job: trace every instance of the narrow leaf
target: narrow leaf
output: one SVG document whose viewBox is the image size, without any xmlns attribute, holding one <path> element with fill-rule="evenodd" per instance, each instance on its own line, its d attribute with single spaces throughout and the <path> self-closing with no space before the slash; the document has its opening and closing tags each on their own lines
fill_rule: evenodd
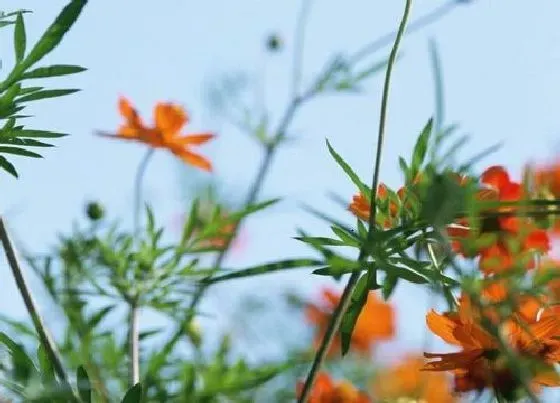
<svg viewBox="0 0 560 403">
<path fill-rule="evenodd" d="M 77 89 L 56 89 L 54 90 L 43 90 L 34 92 L 28 95 L 23 96 L 16 99 L 16 102 L 20 103 L 23 102 L 27 102 L 44 99 L 60 97 L 72 94 L 81 90 Z"/>
<path fill-rule="evenodd" d="M 67 65 L 61 64 L 59 65 L 53 65 L 45 67 L 41 67 L 27 72 L 22 75 L 22 79 L 32 79 L 54 77 L 73 74 L 82 72 L 88 70 L 80 66 L 74 65 Z"/>
<path fill-rule="evenodd" d="M 366 302 L 369 291 L 368 280 L 368 275 L 364 274 L 360 278 L 353 291 L 349 307 L 343 316 L 340 329 L 341 337 L 341 344 L 342 354 L 345 355 L 349 349 L 351 344 L 351 339 L 354 328 L 363 307 Z"/>
<path fill-rule="evenodd" d="M 43 58 L 47 54 L 51 52 L 61 41 L 64 36 L 76 21 L 82 11 L 83 7 L 87 4 L 87 0 L 72 0 L 67 4 L 32 49 L 23 62 L 24 67 L 23 70 L 24 71 L 31 66 Z"/>
<path fill-rule="evenodd" d="M 121 402 L 122 403 L 140 403 L 142 398 L 142 384 L 138 383 L 135 385 L 127 391 L 124 397 Z"/>
<path fill-rule="evenodd" d="M 42 156 L 38 154 L 24 149 L 19 147 L 14 147 L 0 146 L 0 153 L 11 154 L 36 158 L 42 158 Z"/>
<path fill-rule="evenodd" d="M 0 167 L 15 177 L 18 178 L 18 175 L 16 170 L 13 164 L 10 163 L 5 157 L 1 156 L 0 157 Z"/>
<path fill-rule="evenodd" d="M 363 195 L 370 201 L 371 196 L 371 192 L 369 188 L 366 184 L 362 182 L 358 176 L 352 169 L 337 152 L 333 149 L 328 140 L 325 140 L 330 153 L 337 163 L 343 170 L 348 176 L 351 180 L 358 188 Z"/>
<path fill-rule="evenodd" d="M 433 119 L 430 118 L 420 134 L 415 145 L 413 153 L 411 166 L 412 176 L 412 181 L 418 172 L 425 159 L 428 147 L 429 140 L 432 132 L 433 123 Z"/>
<path fill-rule="evenodd" d="M 23 58 L 25 53 L 26 45 L 26 35 L 24 21 L 22 13 L 18 13 L 15 24 L 14 33 L 14 45 L 16 62 L 20 62 Z"/>
<path fill-rule="evenodd" d="M 84 403 L 91 403 L 91 399 L 92 389 L 90 381 L 87 372 L 83 366 L 79 366 L 77 370 L 77 382 L 78 390 L 80 397 Z"/>
<path fill-rule="evenodd" d="M 257 266 L 245 269 L 230 272 L 230 273 L 204 280 L 204 283 L 211 284 L 227 280 L 242 278 L 252 276 L 267 274 L 274 272 L 291 269 L 306 268 L 314 266 L 318 266 L 324 264 L 322 261 L 311 259 L 289 259 L 285 260 Z"/>
</svg>

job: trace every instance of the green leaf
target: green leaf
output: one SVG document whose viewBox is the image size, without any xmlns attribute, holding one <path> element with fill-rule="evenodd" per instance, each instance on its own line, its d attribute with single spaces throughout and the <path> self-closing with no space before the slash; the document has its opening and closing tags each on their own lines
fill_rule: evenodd
<svg viewBox="0 0 560 403">
<path fill-rule="evenodd" d="M 362 194 L 366 197 L 368 201 L 371 201 L 371 191 L 367 185 L 361 181 L 359 177 L 337 152 L 333 149 L 328 140 L 325 140 L 330 153 L 337 163 L 343 170 L 348 176 L 351 180 L 358 188 Z"/>
<path fill-rule="evenodd" d="M 14 147 L 0 146 L 0 153 L 11 154 L 36 158 L 42 158 L 42 156 L 38 154 L 24 149 L 19 147 Z"/>
<path fill-rule="evenodd" d="M 415 145 L 412 158 L 411 169 L 412 177 L 409 179 L 414 180 L 414 178 L 418 172 L 425 159 L 428 147 L 429 141 L 432 131 L 433 124 L 433 120 L 434 119 L 430 118 L 419 136 Z"/>
<path fill-rule="evenodd" d="M 142 384 L 138 383 L 135 385 L 127 391 L 124 397 L 121 402 L 122 403 L 140 403 L 142 399 Z"/>
<path fill-rule="evenodd" d="M 410 183 L 412 180 L 410 173 L 410 170 L 404 158 L 400 157 L 399 156 L 398 162 L 399 160 L 399 165 L 403 174 L 405 178 L 405 183 Z"/>
<path fill-rule="evenodd" d="M 22 75 L 22 79 L 32 79 L 43 78 L 56 77 L 60 76 L 73 74 L 82 72 L 88 69 L 75 65 L 71 65 L 59 64 L 45 67 L 41 67 L 27 72 Z"/>
<path fill-rule="evenodd" d="M 84 403 L 91 403 L 91 399 L 92 389 L 90 381 L 87 372 L 83 366 L 79 366 L 77 370 L 77 382 L 78 390 L 80 397 Z"/>
<path fill-rule="evenodd" d="M 108 313 L 115 308 L 115 305 L 110 305 L 103 308 L 90 318 L 87 325 L 88 329 L 91 330 L 99 324 Z"/>
<path fill-rule="evenodd" d="M 38 375 L 37 370 L 33 363 L 21 345 L 15 342 L 4 333 L 0 331 L 0 342 L 8 349 L 13 361 L 13 374 L 14 380 L 25 382 L 37 376 Z"/>
<path fill-rule="evenodd" d="M 388 273 L 384 280 L 382 288 L 382 295 L 385 300 L 388 300 L 393 293 L 396 288 L 397 284 L 398 286 L 399 277 L 395 275 L 391 274 Z"/>
<path fill-rule="evenodd" d="M 17 103 L 34 101 L 37 100 L 52 98 L 60 97 L 72 94 L 81 91 L 78 89 L 57 89 L 53 90 L 42 90 L 34 92 L 28 95 L 23 96 L 16 99 Z"/>
<path fill-rule="evenodd" d="M 20 130 L 13 130 L 3 134 L 3 136 L 21 137 L 26 138 L 57 138 L 67 136 L 67 134 L 48 131 L 42 130 L 33 130 L 24 129 Z"/>
<path fill-rule="evenodd" d="M 56 389 L 58 385 L 55 375 L 53 367 L 49 360 L 47 355 L 42 345 L 40 345 L 37 351 L 37 355 L 40 368 L 42 381 L 44 386 L 51 389 Z"/>
<path fill-rule="evenodd" d="M 392 265 L 383 262 L 379 262 L 380 267 L 387 273 L 387 276 L 392 277 L 392 276 L 401 278 L 414 284 L 425 284 L 429 283 L 429 279 L 428 279 L 423 276 L 416 273 L 415 272 L 404 267 Z"/>
<path fill-rule="evenodd" d="M 15 24 L 14 33 L 14 39 L 15 59 L 18 64 L 23 58 L 25 53 L 26 45 L 26 35 L 24 21 L 22 13 L 18 13 Z"/>
<path fill-rule="evenodd" d="M 359 237 L 356 233 L 352 232 L 349 233 L 343 229 L 336 226 L 331 226 L 331 230 L 341 239 L 346 246 L 359 247 L 360 245 L 360 241 L 361 241 Z"/>
<path fill-rule="evenodd" d="M 53 144 L 44 143 L 36 140 L 23 138 L 12 137 L 8 137 L 0 136 L 0 144 L 6 144 L 15 146 L 36 147 L 53 147 Z"/>
<path fill-rule="evenodd" d="M 188 219 L 184 225 L 180 243 L 183 247 L 191 237 L 193 233 L 197 223 L 198 218 L 199 204 L 200 204 L 197 198 L 192 204 Z"/>
<path fill-rule="evenodd" d="M 16 170 L 13 164 L 10 163 L 5 157 L 1 156 L 0 157 L 0 167 L 15 177 L 18 178 L 18 175 Z"/>
<path fill-rule="evenodd" d="M 227 280 L 236 279 L 252 276 L 267 274 L 274 272 L 290 269 L 306 268 L 309 267 L 322 265 L 324 262 L 313 259 L 288 259 L 281 261 L 275 262 L 235 271 L 231 271 L 230 273 L 203 280 L 204 283 L 211 284 Z"/>
<path fill-rule="evenodd" d="M 54 49 L 61 41 L 64 36 L 70 29 L 76 21 L 82 11 L 83 7 L 87 4 L 87 0 L 72 0 L 67 4 L 32 49 L 22 63 L 23 65 L 22 72 L 40 60 Z"/>
<path fill-rule="evenodd" d="M 295 237 L 294 239 L 315 245 L 334 246 L 347 246 L 346 243 L 340 240 L 326 237 L 307 237 L 304 236 L 300 237 Z"/>
<path fill-rule="evenodd" d="M 352 334 L 356 323 L 363 307 L 367 300 L 368 294 L 370 290 L 369 283 L 369 278 L 368 274 L 363 274 L 358 281 L 352 293 L 349 307 L 343 316 L 340 328 L 341 338 L 341 346 L 342 354 L 345 355 L 348 351 L 350 347 Z"/>
</svg>

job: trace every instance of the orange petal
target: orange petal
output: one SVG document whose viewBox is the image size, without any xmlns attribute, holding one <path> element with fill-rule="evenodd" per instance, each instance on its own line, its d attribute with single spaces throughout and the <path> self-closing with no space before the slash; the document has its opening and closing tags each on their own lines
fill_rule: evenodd
<svg viewBox="0 0 560 403">
<path fill-rule="evenodd" d="M 161 131 L 166 139 L 168 140 L 178 135 L 178 133 L 181 129 L 188 121 L 188 117 L 184 109 L 178 105 L 170 103 L 158 103 L 154 110 L 154 120 L 156 128 Z"/>
<path fill-rule="evenodd" d="M 205 143 L 215 137 L 215 134 L 211 133 L 200 133 L 198 134 L 188 135 L 175 140 L 176 143 L 182 145 L 200 145 Z"/>
<path fill-rule="evenodd" d="M 543 386 L 551 387 L 560 386 L 560 375 L 553 369 L 555 368 L 550 368 L 550 369 L 539 373 L 534 377 L 532 381 Z"/>
<path fill-rule="evenodd" d="M 452 320 L 448 317 L 437 313 L 432 309 L 426 316 L 426 321 L 427 325 L 432 332 L 437 335 L 441 338 L 448 343 L 457 345 L 461 345 L 461 344 L 454 335 L 454 333 L 457 327 L 457 323 Z"/>
<path fill-rule="evenodd" d="M 510 181 L 509 175 L 503 166 L 491 166 L 483 172 L 480 179 L 483 184 L 490 186 L 497 190 L 501 191 Z"/>
<path fill-rule="evenodd" d="M 212 165 L 210 161 L 204 157 L 200 155 L 184 149 L 178 149 L 174 147 L 169 149 L 177 156 L 181 159 L 188 164 L 209 172 L 212 171 Z"/>
<path fill-rule="evenodd" d="M 424 364 L 423 370 L 440 371 L 446 371 L 460 369 L 465 369 L 471 366 L 474 361 L 475 361 L 483 355 L 484 351 L 479 349 L 475 350 L 471 350 L 452 353 L 424 353 L 425 358 L 430 359 L 437 359 L 437 361 L 428 362 Z"/>
<path fill-rule="evenodd" d="M 548 235 L 544 230 L 540 229 L 536 229 L 529 234 L 525 240 L 524 245 L 526 249 L 533 249 L 541 251 L 546 252 L 550 250 L 550 243 Z"/>
</svg>

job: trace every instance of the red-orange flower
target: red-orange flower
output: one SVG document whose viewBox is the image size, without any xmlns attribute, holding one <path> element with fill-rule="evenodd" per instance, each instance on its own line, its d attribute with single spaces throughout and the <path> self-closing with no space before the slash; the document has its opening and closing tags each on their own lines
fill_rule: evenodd
<svg viewBox="0 0 560 403">
<path fill-rule="evenodd" d="M 308 401 L 308 403 L 368 403 L 372 402 L 368 395 L 358 389 L 349 382 L 347 381 L 343 381 L 335 382 L 327 373 L 319 373 L 316 379 Z M 303 385 L 300 381 L 297 386 L 297 394 L 300 395 Z"/>
<path fill-rule="evenodd" d="M 509 395 L 518 387 L 519 383 L 500 349 L 500 344 L 496 338 L 480 325 L 481 314 L 488 318 L 498 326 L 510 348 L 522 358 L 537 360 L 542 364 L 536 369 L 529 368 L 532 376 L 530 380 L 535 388 L 542 386 L 560 386 L 560 378 L 554 370 L 553 364 L 560 360 L 560 344 L 557 338 L 560 337 L 560 320 L 552 307 L 544 309 L 537 300 L 529 298 L 524 300 L 522 308 L 514 315 L 500 324 L 496 320 L 492 312 L 473 310 L 472 304 L 461 301 L 458 311 L 440 314 L 432 311 L 426 316 L 427 324 L 431 331 L 447 342 L 460 347 L 461 351 L 453 353 L 425 353 L 425 357 L 431 360 L 425 364 L 424 369 L 434 371 L 451 371 L 455 377 L 455 390 L 459 392 L 484 389 L 489 386 L 503 395 Z M 498 288 L 488 291 L 490 300 L 494 299 L 499 300 L 505 290 Z"/>
<path fill-rule="evenodd" d="M 204 144 L 215 136 L 210 133 L 197 133 L 183 136 L 180 132 L 184 125 L 188 123 L 189 118 L 185 110 L 178 105 L 170 103 L 158 103 L 154 109 L 154 126 L 145 125 L 137 111 L 126 98 L 122 97 L 119 100 L 119 111 L 125 122 L 119 128 L 116 135 L 100 134 L 106 137 L 141 142 L 155 148 L 165 148 L 185 162 L 191 165 L 210 172 L 212 168 L 210 161 L 204 157 L 191 151 L 191 147 Z"/>
<path fill-rule="evenodd" d="M 471 222 L 467 219 L 458 220 L 455 224 L 448 227 L 448 234 L 452 239 L 452 246 L 455 251 L 466 257 L 480 256 L 480 268 L 486 274 L 501 272 L 510 268 L 517 262 L 521 260 L 526 267 L 531 268 L 531 262 L 534 251 L 546 252 L 550 249 L 549 238 L 545 231 L 537 228 L 531 219 L 515 216 L 516 208 L 512 206 L 503 206 L 496 209 L 487 210 L 482 212 L 482 216 L 475 222 Z M 508 202 L 520 201 L 524 197 L 521 185 L 511 180 L 506 170 L 500 166 L 491 166 L 481 176 L 482 187 L 477 194 L 477 200 Z M 476 245 L 474 249 L 466 247 L 465 240 L 469 240 Z"/>
<path fill-rule="evenodd" d="M 350 344 L 351 349 L 360 353 L 369 353 L 372 347 L 376 342 L 390 339 L 394 335 L 395 329 L 395 324 L 394 311 L 391 305 L 380 300 L 374 292 L 370 292 L 355 325 Z M 322 302 L 318 305 L 312 304 L 308 304 L 306 308 L 306 315 L 308 322 L 316 326 L 315 345 L 319 344 L 328 326 L 332 314 L 340 299 L 340 294 L 330 289 L 324 289 L 322 293 Z M 333 342 L 329 354 L 334 354 L 340 351 L 340 340 L 337 336 Z"/>
<path fill-rule="evenodd" d="M 438 372 L 430 372 L 422 371 L 424 364 L 424 358 L 415 356 L 410 356 L 393 367 L 383 370 L 375 376 L 372 382 L 372 395 L 379 401 L 398 401 L 405 398 L 410 399 L 410 401 L 421 401 L 427 403 L 452 403 L 457 400 L 453 395 L 450 382 L 445 374 Z"/>
<path fill-rule="evenodd" d="M 377 194 L 377 209 L 378 213 L 376 217 L 376 222 L 386 228 L 390 228 L 393 224 L 397 217 L 399 209 L 398 200 L 388 200 L 389 193 L 385 184 L 381 183 L 378 187 Z M 353 214 L 362 220 L 368 221 L 370 217 L 370 209 L 371 205 L 365 195 L 361 193 L 353 196 L 352 201 L 348 208 Z M 385 209 L 382 208 L 383 203 L 387 203 Z"/>
</svg>

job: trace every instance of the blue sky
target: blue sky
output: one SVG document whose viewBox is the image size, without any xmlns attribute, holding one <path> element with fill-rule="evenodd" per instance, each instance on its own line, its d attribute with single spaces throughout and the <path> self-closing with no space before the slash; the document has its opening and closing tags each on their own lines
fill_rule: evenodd
<svg viewBox="0 0 560 403">
<path fill-rule="evenodd" d="M 203 150 L 214 160 L 217 174 L 234 198 L 242 198 L 260 162 L 260 152 L 252 141 L 211 114 L 204 97 L 208 84 L 225 73 L 240 71 L 259 77 L 266 90 L 266 103 L 277 119 L 288 99 L 294 24 L 300 1 L 217 0 L 111 1 L 91 1 L 73 31 L 43 64 L 60 63 L 79 64 L 88 68 L 86 73 L 50 81 L 51 88 L 81 87 L 82 92 L 60 100 L 33 105 L 30 126 L 72 133 L 45 152 L 45 160 L 17 160 L 21 179 L 0 175 L 1 194 L 0 207 L 19 238 L 32 250 L 44 251 L 54 244 L 57 231 L 68 231 L 72 220 L 81 217 L 84 201 L 95 197 L 105 204 L 111 216 L 132 217 L 132 179 L 144 147 L 103 140 L 92 135 L 96 129 L 115 130 L 120 120 L 115 106 L 119 93 L 128 96 L 146 116 L 158 100 L 182 102 L 192 114 L 192 130 L 216 130 L 220 138 Z M 558 150 L 560 81 L 557 67 L 560 60 L 560 32 L 555 27 L 560 4 L 553 1 L 533 2 L 510 0 L 506 3 L 488 0 L 457 7 L 440 21 L 404 39 L 401 59 L 394 71 L 387 126 L 387 139 L 382 168 L 382 180 L 395 187 L 401 182 L 396 156 L 409 154 L 416 135 L 434 111 L 433 88 L 428 47 L 430 38 L 437 40 L 444 70 L 446 101 L 446 123 L 459 122 L 463 133 L 470 133 L 472 141 L 463 154 L 464 159 L 501 140 L 505 144 L 493 157 L 491 162 L 508 165 L 516 175 L 527 160 L 552 158 Z M 355 190 L 327 153 L 324 143 L 326 137 L 367 182 L 370 178 L 378 119 L 382 75 L 370 79 L 362 95 L 329 96 L 316 100 L 301 110 L 292 127 L 297 140 L 279 153 L 261 198 L 284 196 L 285 202 L 248 222 L 249 245 L 228 263 L 239 267 L 287 256 L 308 255 L 308 250 L 291 238 L 297 226 L 317 235 L 328 233 L 326 225 L 299 209 L 302 201 L 330 214 L 346 214 L 325 196 L 330 190 L 349 197 Z M 397 26 L 403 1 L 381 2 L 352 0 L 314 2 L 307 29 L 302 84 L 309 83 L 334 52 L 351 52 Z M 148 200 L 157 205 L 158 217 L 167 222 L 185 205 L 175 160 L 159 152 L 149 168 L 144 191 Z M 402 342 L 416 343 L 422 339 L 423 318 L 418 313 L 425 295 L 403 287 L 395 296 L 401 310 Z M 35 12 L 26 17 L 29 44 L 37 38 L 66 2 L 61 0 L 37 1 L 7 0 L 1 6 L 7 11 L 25 7 Z M 313 293 L 318 281 L 302 272 L 258 278 L 259 290 L 265 295 L 290 286 Z M 23 308 L 7 275 L 0 303 L 3 312 L 23 315 Z M 0 34 L 3 68 L 0 74 L 5 75 L 12 62 L 12 39 L 8 28 Z M 278 55 L 266 55 L 263 46 L 265 36 L 274 31 L 283 37 L 286 49 Z M 256 282 L 238 282 L 219 289 L 231 297 L 252 291 Z M 415 20 L 444 2 L 416 0 L 411 19 Z M 370 57 L 373 62 L 388 56 L 388 47 Z"/>
</svg>

